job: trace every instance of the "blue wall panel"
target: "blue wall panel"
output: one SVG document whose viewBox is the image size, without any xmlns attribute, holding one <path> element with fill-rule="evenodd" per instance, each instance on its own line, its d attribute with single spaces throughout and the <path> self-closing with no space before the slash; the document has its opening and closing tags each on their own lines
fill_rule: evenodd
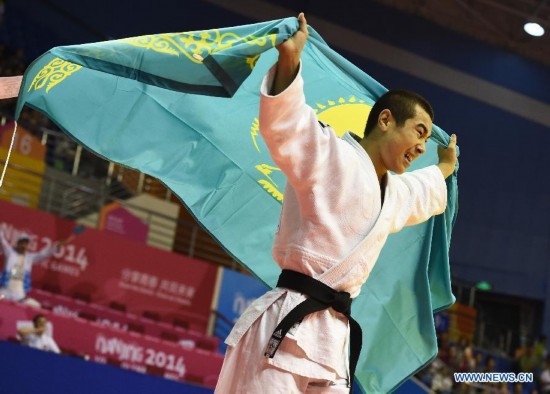
<svg viewBox="0 0 550 394">
<path fill-rule="evenodd" d="M 0 394 L 107 394 L 120 394 L 124 393 L 141 394 L 182 394 L 211 394 L 213 390 L 193 385 L 180 383 L 149 375 L 142 374 L 107 365 L 98 364 L 67 356 L 50 353 L 25 347 L 5 341 L 0 341 Z"/>
</svg>

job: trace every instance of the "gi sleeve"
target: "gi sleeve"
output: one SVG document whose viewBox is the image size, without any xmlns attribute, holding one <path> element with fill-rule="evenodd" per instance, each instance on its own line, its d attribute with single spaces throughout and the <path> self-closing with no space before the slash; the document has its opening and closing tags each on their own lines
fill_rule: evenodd
<svg viewBox="0 0 550 394">
<path fill-rule="evenodd" d="M 59 354 L 61 353 L 60 349 L 55 341 L 52 337 L 48 336 L 48 343 L 49 351 Z"/>
<path fill-rule="evenodd" d="M 338 138 L 331 129 L 321 127 L 312 108 L 306 104 L 303 90 L 304 84 L 301 74 L 302 65 L 301 62 L 298 74 L 292 83 L 282 92 L 274 96 L 269 95 L 275 72 L 275 66 L 271 69 L 262 82 L 261 90 L 259 119 L 260 131 L 275 163 L 286 175 L 289 183 L 296 189 L 311 186 L 316 180 L 325 167 L 327 162 L 334 163 L 335 152 L 331 150 L 331 146 L 336 146 Z"/>
<path fill-rule="evenodd" d="M 54 254 L 57 250 L 57 245 L 55 242 L 53 245 L 45 247 L 38 252 L 34 253 L 28 253 L 30 261 L 34 264 L 49 257 Z"/>
<path fill-rule="evenodd" d="M 396 184 L 397 200 L 397 212 L 391 230 L 392 233 L 399 231 L 404 227 L 421 223 L 427 220 L 432 216 L 443 213 L 446 207 L 447 197 L 447 189 L 445 179 L 439 168 L 435 164 L 425 168 L 400 175 L 394 176 L 397 180 Z"/>
<path fill-rule="evenodd" d="M 8 256 L 12 251 L 13 250 L 11 246 L 7 241 L 3 232 L 1 230 L 0 232 L 0 244 L 2 248 L 2 250 L 5 256 Z"/>
</svg>

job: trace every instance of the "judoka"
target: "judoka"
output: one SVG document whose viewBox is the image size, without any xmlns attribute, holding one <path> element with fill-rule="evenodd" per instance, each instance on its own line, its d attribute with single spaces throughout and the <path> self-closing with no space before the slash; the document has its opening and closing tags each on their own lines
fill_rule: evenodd
<svg viewBox="0 0 550 394">
<path fill-rule="evenodd" d="M 438 150 L 439 164 L 405 173 L 412 162 L 425 152 L 425 144 L 430 136 L 434 114 L 430 104 L 418 94 L 404 90 L 390 91 L 377 100 L 369 115 L 363 138 L 359 143 L 348 133 L 339 139 L 331 127 L 318 121 L 313 109 L 306 105 L 301 74 L 300 55 L 308 36 L 306 20 L 303 13 L 298 16 L 300 28 L 291 38 L 277 47 L 279 54 L 278 60 L 262 81 L 260 103 L 260 130 L 274 161 L 288 177 L 285 198 L 273 248 L 273 257 L 283 271 L 276 287 L 254 302 L 239 319 L 225 342 L 229 345 L 215 393 L 293 393 L 314 392 L 337 393 L 349 392 L 360 345 L 354 337 L 349 307 L 368 277 L 389 234 L 444 212 L 447 199 L 446 178 L 453 173 L 456 161 L 456 136 L 452 134 L 449 146 Z"/>
</svg>

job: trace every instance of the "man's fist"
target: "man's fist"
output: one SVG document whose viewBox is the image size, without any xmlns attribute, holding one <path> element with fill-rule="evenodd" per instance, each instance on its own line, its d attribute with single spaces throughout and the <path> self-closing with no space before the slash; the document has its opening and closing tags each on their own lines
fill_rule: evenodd
<svg viewBox="0 0 550 394">
<path fill-rule="evenodd" d="M 457 138 L 455 134 L 451 134 L 450 141 L 448 147 L 446 148 L 439 146 L 438 151 L 439 161 L 438 166 L 442 172 L 445 178 L 451 175 L 454 171 L 456 163 L 457 157 L 456 150 L 456 146 Z"/>
</svg>

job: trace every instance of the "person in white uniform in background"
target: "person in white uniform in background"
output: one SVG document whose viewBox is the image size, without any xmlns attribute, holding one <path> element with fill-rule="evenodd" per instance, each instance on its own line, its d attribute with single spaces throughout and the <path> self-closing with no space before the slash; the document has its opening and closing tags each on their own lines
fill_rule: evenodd
<svg viewBox="0 0 550 394">
<path fill-rule="evenodd" d="M 56 252 L 58 247 L 70 242 L 75 237 L 72 235 L 64 240 L 55 242 L 54 244 L 35 253 L 27 251 L 30 240 L 28 235 L 23 234 L 17 239 L 15 247 L 12 247 L 7 240 L 3 232 L 0 231 L 0 243 L 4 256 L 4 269 L 0 275 L 0 298 L 4 298 L 15 301 L 23 301 L 31 287 L 31 274 L 33 265 L 49 257 Z"/>
<path fill-rule="evenodd" d="M 33 323 L 32 327 L 18 327 L 17 332 L 18 335 L 22 344 L 29 347 L 41 350 L 53 352 L 59 354 L 60 350 L 56 342 L 48 331 L 52 330 L 47 328 L 51 324 L 44 315 L 38 314 L 33 319 L 32 323 Z"/>
<path fill-rule="evenodd" d="M 272 256 L 283 271 L 277 287 L 253 302 L 237 322 L 226 341 L 228 347 L 215 393 L 301 393 L 308 392 L 341 393 L 350 392 L 356 360 L 362 344 L 354 340 L 354 322 L 349 313 L 351 300 L 357 296 L 368 277 L 389 234 L 419 223 L 444 212 L 447 200 L 446 178 L 454 172 L 456 161 L 456 135 L 452 136 L 448 147 L 439 149 L 439 164 L 405 173 L 411 162 L 425 152 L 425 144 L 432 131 L 433 110 L 427 101 L 417 94 L 407 91 L 390 91 L 379 99 L 371 110 L 363 138 L 359 144 L 348 132 L 340 139 L 331 127 L 319 122 L 313 110 L 305 103 L 300 56 L 308 36 L 306 20 L 302 12 L 298 17 L 300 28 L 291 38 L 278 46 L 279 56 L 276 64 L 265 77 L 261 87 L 260 110 L 260 130 L 274 161 L 288 178 L 279 227 L 275 236 Z"/>
</svg>

